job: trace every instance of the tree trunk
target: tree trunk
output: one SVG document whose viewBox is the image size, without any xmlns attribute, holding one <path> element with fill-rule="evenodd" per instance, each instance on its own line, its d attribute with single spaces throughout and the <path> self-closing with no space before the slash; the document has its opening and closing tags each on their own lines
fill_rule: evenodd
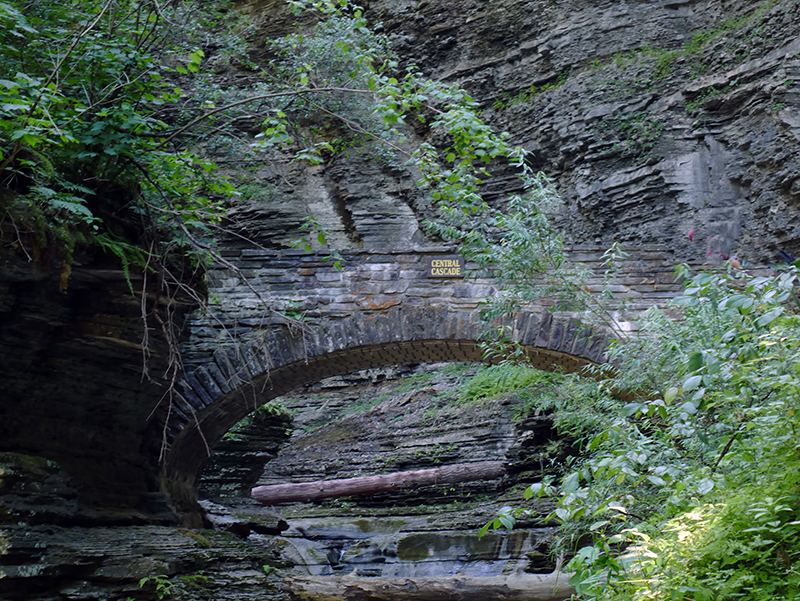
<svg viewBox="0 0 800 601">
<path fill-rule="evenodd" d="M 575 591 L 568 583 L 570 575 L 560 572 L 539 575 L 527 574 L 518 576 L 482 577 L 395 578 L 377 577 L 373 578 L 352 576 L 336 577 L 307 577 L 285 579 L 283 587 L 294 601 L 485 601 L 489 600 L 506 601 L 556 601 L 568 599 Z"/>
<path fill-rule="evenodd" d="M 355 495 L 371 494 L 417 488 L 432 485 L 496 479 L 504 475 L 503 461 L 470 463 L 446 466 L 434 469 L 399 472 L 383 475 L 301 483 L 293 483 L 256 487 L 251 490 L 252 497 L 261 504 L 268 505 L 295 502 L 306 502 L 328 498 Z"/>
</svg>

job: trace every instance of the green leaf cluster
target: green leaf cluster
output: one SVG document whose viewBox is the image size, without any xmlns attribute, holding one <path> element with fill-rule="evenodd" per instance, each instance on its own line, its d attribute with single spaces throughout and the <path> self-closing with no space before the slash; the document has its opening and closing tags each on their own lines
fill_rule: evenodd
<svg viewBox="0 0 800 601">
<path fill-rule="evenodd" d="M 663 134 L 665 125 L 657 118 L 649 115 L 645 112 L 634 112 L 614 117 L 606 117 L 597 125 L 597 130 L 602 136 L 615 138 L 614 149 L 619 151 L 621 156 L 642 160 L 648 158 Z"/>
<path fill-rule="evenodd" d="M 459 387 L 459 394 L 456 402 L 462 404 L 489 400 L 513 392 L 521 390 L 528 390 L 539 385 L 548 385 L 555 381 L 560 379 L 560 375 L 533 369 L 524 365 L 507 363 L 507 364 L 489 366 L 480 370 L 471 378 Z"/>
<path fill-rule="evenodd" d="M 0 207 L 4 218 L 14 221 L 17 231 L 30 233 L 37 258 L 62 257 L 66 271 L 77 244 L 111 251 L 125 266 L 154 267 L 163 257 L 182 264 L 186 250 L 196 253 L 209 225 L 219 220 L 224 204 L 236 196 L 232 186 L 213 173 L 217 167 L 193 150 L 164 144 L 175 123 L 176 107 L 187 102 L 178 83 L 181 74 L 198 73 L 205 52 L 193 45 L 196 37 L 191 30 L 177 25 L 195 3 L 158 3 L 151 0 L 45 1 L 35 3 L 12 1 L 0 3 L 0 117 Z M 21 237 L 23 247 L 32 241 Z"/>
<path fill-rule="evenodd" d="M 793 599 L 800 593 L 800 448 L 796 442 L 800 427 L 800 318 L 795 290 L 799 271 L 792 267 L 771 277 L 751 277 L 744 273 L 713 272 L 694 275 L 674 303 L 672 317 L 653 310 L 641 335 L 618 345 L 613 351 L 615 377 L 595 385 L 595 392 L 581 399 L 573 397 L 555 403 L 557 426 L 577 439 L 582 452 L 570 460 L 564 477 L 546 479 L 529 488 L 525 497 L 552 496 L 559 502 L 551 517 L 561 522 L 564 548 L 573 556 L 566 569 L 572 573 L 571 582 L 582 596 L 608 600 L 673 599 Z M 594 541 L 586 546 L 587 533 Z"/>
</svg>

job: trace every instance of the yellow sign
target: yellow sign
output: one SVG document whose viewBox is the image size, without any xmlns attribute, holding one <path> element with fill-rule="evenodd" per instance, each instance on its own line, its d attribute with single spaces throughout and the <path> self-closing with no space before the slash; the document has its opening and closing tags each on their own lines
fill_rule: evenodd
<svg viewBox="0 0 800 601">
<path fill-rule="evenodd" d="M 434 256 L 426 258 L 426 277 L 431 278 L 460 278 L 464 277 L 464 272 L 465 262 L 462 256 Z"/>
</svg>

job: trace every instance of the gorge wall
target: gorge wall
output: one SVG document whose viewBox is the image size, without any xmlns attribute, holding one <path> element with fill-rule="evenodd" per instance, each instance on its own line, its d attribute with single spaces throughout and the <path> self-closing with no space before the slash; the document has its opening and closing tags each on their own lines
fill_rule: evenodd
<svg viewBox="0 0 800 601">
<path fill-rule="evenodd" d="M 386 33 L 406 64 L 416 63 L 428 75 L 465 86 L 484 107 L 483 116 L 532 153 L 535 166 L 554 178 L 564 202 L 557 219 L 568 243 L 605 246 L 616 240 L 630 248 L 665 244 L 676 261 L 716 262 L 733 253 L 753 263 L 767 262 L 779 247 L 800 255 L 800 3 L 735 0 L 611 0 L 491 0 L 387 0 L 366 4 L 367 16 Z M 0 597 L 9 599 L 74 600 L 156 598 L 154 586 L 140 590 L 138 579 L 158 573 L 195 578 L 200 570 L 214 571 L 214 588 L 183 585 L 185 598 L 259 598 L 275 581 L 264 568 L 284 565 L 273 549 L 245 544 L 229 532 L 179 530 L 158 484 L 164 412 L 147 421 L 165 391 L 161 377 L 168 348 L 154 340 L 154 382 L 141 381 L 140 297 L 131 297 L 122 272 L 90 259 L 75 271 L 66 295 L 59 291 L 59 273 L 35 273 L 22 256 L 4 256 L 0 272 L 0 453 Z M 404 165 L 347 152 L 310 168 L 274 155 L 225 166 L 247 193 L 232 213 L 229 229 L 269 249 L 286 249 L 306 217 L 313 214 L 330 232 L 330 245 L 345 250 L 436 246 L 420 225 L 432 208 Z M 248 60 L 269 60 L 260 42 L 288 32 L 294 21 L 278 1 L 244 0 L 236 7 L 259 25 Z M 484 191 L 493 202 L 520 188 L 514 174 L 499 169 Z M 240 85 L 243 73 L 222 69 L 216 76 L 220 85 Z M 221 243 L 235 256 L 251 245 L 233 234 Z M 259 460 L 269 458 L 265 449 L 246 449 Z M 244 136 L 255 134 L 253 125 L 241 129 Z M 128 488 L 106 486 L 125 480 Z M 278 444 L 280 431 L 267 444 Z"/>
<path fill-rule="evenodd" d="M 800 11 L 799 3 L 707 0 L 572 1 L 460 0 L 453 2 L 395 0 L 367 3 L 366 15 L 386 33 L 406 64 L 417 64 L 425 75 L 462 85 L 482 104 L 484 119 L 511 134 L 511 141 L 533 152 L 534 165 L 554 179 L 564 201 L 558 220 L 568 243 L 609 245 L 614 240 L 631 247 L 643 244 L 669 244 L 681 259 L 718 260 L 721 255 L 736 254 L 755 264 L 771 258 L 777 248 L 800 252 L 798 154 L 800 142 L 800 46 L 796 34 Z M 398 242 L 417 243 L 426 239 L 418 220 L 430 210 L 411 173 L 398 164 L 369 160 L 367 154 L 341 155 L 311 170 L 289 163 L 251 163 L 243 177 L 267 190 L 269 198 L 254 196 L 243 201 L 233 217 L 242 230 L 271 247 L 288 243 L 303 217 L 312 212 L 332 233 L 335 247 L 395 247 Z M 274 1 L 248 0 L 239 3 L 239 9 L 259 23 L 258 41 L 288 33 L 295 20 Z M 513 174 L 500 172 L 487 185 L 486 196 L 498 199 L 520 186 Z M 256 46 L 250 55 L 257 63 L 266 54 Z M 223 81 L 234 86 L 237 78 L 230 73 Z"/>
</svg>

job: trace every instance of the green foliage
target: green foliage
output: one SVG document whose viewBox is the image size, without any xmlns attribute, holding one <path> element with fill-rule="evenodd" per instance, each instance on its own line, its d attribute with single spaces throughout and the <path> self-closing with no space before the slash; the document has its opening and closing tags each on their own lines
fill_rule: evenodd
<svg viewBox="0 0 800 601">
<path fill-rule="evenodd" d="M 458 241 L 468 260 L 474 261 L 482 268 L 504 267 L 500 269 L 493 269 L 493 275 L 504 279 L 503 284 L 517 282 L 524 287 L 529 280 L 528 275 L 546 273 L 552 268 L 561 267 L 563 243 L 552 227 L 549 216 L 561 203 L 549 180 L 543 173 L 533 173 L 526 162 L 524 152 L 518 151 L 514 164 L 522 170 L 527 194 L 515 196 L 509 199 L 507 210 L 494 209 L 475 199 L 465 202 L 465 206 L 473 206 L 474 210 L 461 211 L 459 206 L 442 207 L 445 220 L 429 224 L 430 229 L 447 239 Z M 465 195 L 477 195 L 477 182 L 471 189 L 463 191 Z M 472 212 L 480 214 L 477 219 L 471 218 Z"/>
<path fill-rule="evenodd" d="M 800 462 L 797 434 L 800 423 L 800 373 L 796 359 L 800 341 L 800 316 L 794 291 L 799 270 L 793 267 L 773 277 L 750 277 L 744 273 L 701 273 L 690 279 L 683 294 L 674 301 L 677 319 L 653 311 L 641 336 L 615 346 L 616 377 L 596 385 L 592 395 L 555 402 L 558 426 L 576 437 L 582 454 L 567 461 L 568 471 L 560 480 L 546 479 L 526 490 L 526 497 L 554 496 L 559 502 L 551 517 L 560 521 L 566 550 L 582 544 L 566 569 L 574 573 L 571 582 L 583 596 L 601 599 L 752 599 L 795 598 L 800 591 L 800 496 L 797 492 Z M 486 528 L 508 526 L 511 520 L 498 518 Z M 625 393 L 628 401 L 621 401 L 610 393 Z M 587 533 L 593 535 L 593 544 L 585 545 Z"/>
<path fill-rule="evenodd" d="M 401 70 L 387 37 L 369 30 L 361 8 L 346 2 L 292 2 L 294 9 L 317 23 L 314 28 L 269 44 L 274 59 L 263 68 L 247 63 L 253 79 L 249 88 L 223 91 L 208 72 L 206 59 L 217 46 L 208 40 L 219 32 L 222 58 L 231 61 L 245 46 L 239 19 L 219 17 L 232 12 L 230 0 L 166 2 L 154 0 L 26 1 L 14 0 L 0 4 L 0 95 L 0 209 L 4 223 L 12 222 L 22 248 L 33 245 L 33 258 L 42 262 L 62 261 L 62 289 L 67 287 L 73 254 L 78 245 L 105 252 L 120 262 L 127 276 L 134 269 L 143 273 L 145 280 L 177 288 L 203 303 L 202 268 L 211 260 L 242 275 L 235 266 L 214 251 L 214 234 L 238 193 L 203 152 L 212 150 L 235 159 L 264 152 L 268 159 L 289 150 L 299 162 L 323 163 L 337 152 L 351 152 L 360 145 L 371 145 L 370 153 L 392 164 L 400 156 L 417 171 L 448 225 L 439 231 L 460 234 L 470 229 L 469 222 L 500 218 L 484 201 L 479 192 L 492 161 L 512 160 L 528 176 L 523 155 L 479 118 L 479 105 L 460 87 L 428 80 L 413 65 Z M 180 368 L 176 328 L 146 307 L 171 344 L 169 380 L 178 382 Z M 330 236 L 311 216 L 298 246 L 305 249 L 327 248 Z M 264 115 L 263 132 L 255 141 L 243 140 L 231 123 L 255 113 Z M 538 212 L 554 195 L 542 179 L 530 178 L 530 185 L 544 192 L 530 199 Z M 437 141 L 413 147 L 406 135 L 412 123 Z M 340 269 L 342 257 L 332 249 L 329 258 Z M 537 233 L 543 242 L 552 230 Z"/>
<path fill-rule="evenodd" d="M 415 391 L 424 386 L 438 374 L 431 372 L 424 373 L 403 377 L 399 384 L 395 389 L 395 393 L 400 394 Z M 440 373 L 447 373 L 450 366 L 449 364 L 443 368 Z"/>
<path fill-rule="evenodd" d="M 498 282 L 500 291 L 485 304 L 482 316 L 485 320 L 487 343 L 485 354 L 496 362 L 520 353 L 511 341 L 504 326 L 495 326 L 501 317 L 509 315 L 527 303 L 534 301 L 551 305 L 555 310 L 578 312 L 587 325 L 600 324 L 616 332 L 617 324 L 605 309 L 606 296 L 591 293 L 586 287 L 589 270 L 570 261 L 564 252 L 563 239 L 552 223 L 552 215 L 562 204 L 548 176 L 533 172 L 522 149 L 516 149 L 510 156 L 514 166 L 518 168 L 525 192 L 508 198 L 501 208 L 491 207 L 481 201 L 473 203 L 473 212 L 464 212 L 456 205 L 441 206 L 442 219 L 428 224 L 429 229 L 444 238 L 458 242 L 462 254 L 477 265 L 477 272 L 490 276 Z M 608 278 L 616 269 L 621 249 L 613 248 L 605 256 Z"/>
<path fill-rule="evenodd" d="M 787 104 L 783 102 L 778 101 L 777 99 L 773 98 L 771 103 L 770 110 L 773 113 L 777 113 L 786 108 Z"/>
<path fill-rule="evenodd" d="M 360 7 L 344 2 L 294 2 L 295 10 L 314 12 L 320 19 L 312 35 L 295 34 L 270 45 L 279 55 L 276 68 L 295 99 L 289 107 L 274 108 L 266 122 L 266 129 L 255 146 L 268 153 L 275 147 L 294 149 L 296 159 L 320 164 L 338 147 L 349 145 L 342 142 L 341 130 L 389 149 L 420 171 L 420 182 L 438 206 L 440 217 L 426 224 L 431 232 L 462 245 L 462 251 L 485 268 L 505 270 L 503 247 L 517 248 L 527 243 L 528 262 L 513 258 L 518 268 L 543 274 L 553 273 L 551 290 L 541 290 L 544 295 L 558 287 L 561 292 L 567 279 L 559 275 L 568 270 L 560 239 L 546 216 L 560 203 L 549 181 L 541 174 L 534 174 L 527 164 L 525 152 L 507 145 L 508 134 L 495 132 L 480 119 L 478 103 L 457 86 L 446 85 L 423 78 L 413 66 L 400 73 L 386 37 L 369 31 Z M 519 171 L 527 192 L 508 201 L 509 211 L 489 207 L 480 194 L 490 166 L 496 160 L 510 161 Z M 312 218 L 297 246 L 308 250 L 325 245 L 329 236 Z M 432 134 L 437 143 L 424 142 L 415 149 L 407 149 L 409 125 L 412 120 Z M 302 129 L 296 124 L 313 116 L 327 126 Z M 564 76 L 547 88 L 552 89 L 564 81 Z M 570 292 L 580 285 L 570 281 Z M 509 277 L 520 281 L 515 271 Z M 334 266 L 341 262 L 334 256 Z"/>
<path fill-rule="evenodd" d="M 387 80 L 379 71 L 387 69 L 390 57 L 386 38 L 370 31 L 359 7 L 329 3 L 291 2 L 295 14 L 314 13 L 320 18 L 312 34 L 298 33 L 268 42 L 268 46 L 279 58 L 271 65 L 277 76 L 270 84 L 273 89 L 291 92 L 306 90 L 313 93 L 299 95 L 291 105 L 276 107 L 265 123 L 265 131 L 257 136 L 256 148 L 266 151 L 275 146 L 294 148 L 296 159 L 319 164 L 336 151 L 360 145 L 369 140 L 389 140 L 388 131 L 384 127 L 384 121 L 375 106 L 374 91 Z M 301 128 L 297 124 L 310 119 L 316 121 L 312 127 Z"/>
<path fill-rule="evenodd" d="M 245 432 L 267 417 L 281 418 L 285 419 L 289 414 L 289 410 L 277 399 L 268 402 L 264 404 L 231 427 L 223 436 L 223 440 L 242 440 Z"/>
<path fill-rule="evenodd" d="M 290 319 L 297 321 L 305 321 L 305 312 L 300 304 L 295 302 L 289 301 L 281 311 L 281 313 Z"/>
<path fill-rule="evenodd" d="M 780 486 L 765 484 L 769 489 L 747 487 L 740 491 L 728 491 L 724 497 L 717 496 L 712 502 L 701 503 L 665 523 L 663 536 L 648 536 L 640 533 L 625 555 L 628 566 L 626 578 L 641 579 L 648 584 L 644 586 L 632 586 L 624 581 L 615 592 L 615 598 L 652 598 L 652 594 L 662 594 L 674 591 L 672 599 L 794 599 L 800 592 L 800 520 L 796 520 L 799 496 L 795 494 L 778 497 L 769 496 L 774 490 L 796 488 L 797 461 L 790 461 L 785 467 L 786 472 L 774 474 L 779 478 L 785 473 L 789 474 L 790 482 L 781 482 Z"/>
<path fill-rule="evenodd" d="M 613 136 L 617 140 L 614 145 L 614 149 L 618 151 L 622 157 L 628 157 L 640 160 L 649 157 L 663 134 L 664 128 L 663 124 L 658 118 L 651 116 L 644 112 L 634 112 L 615 117 L 605 117 L 596 128 L 602 136 Z"/>
<path fill-rule="evenodd" d="M 211 587 L 214 583 L 213 578 L 202 572 L 179 577 L 182 588 L 188 591 L 204 591 Z"/>
<path fill-rule="evenodd" d="M 655 79 L 663 79 L 669 75 L 674 61 L 679 58 L 685 56 L 684 49 L 671 50 L 659 49 L 653 53 L 656 59 L 656 63 L 654 69 Z"/>
<path fill-rule="evenodd" d="M 540 371 L 523 365 L 508 364 L 489 366 L 478 371 L 474 376 L 458 387 L 457 403 L 471 403 L 481 401 L 490 400 L 509 393 L 524 389 L 530 389 L 542 384 L 549 384 L 561 378 L 558 374 Z"/>
<path fill-rule="evenodd" d="M 0 183 L 7 191 L 1 211 L 37 239 L 39 245 L 56 246 L 55 251 L 36 250 L 43 260 L 58 253 L 68 265 L 77 243 L 99 247 L 120 259 L 126 272 L 134 265 L 141 269 L 169 263 L 184 264 L 187 248 L 190 262 L 197 263 L 209 225 L 218 222 L 226 203 L 236 196 L 232 186 L 212 173 L 217 167 L 196 153 L 173 146 L 166 151 L 164 142 L 175 121 L 166 117 L 185 101 L 176 81 L 181 74 L 198 73 L 205 52 L 192 45 L 195 37 L 190 28 L 177 26 L 189 12 L 199 20 L 216 6 L 199 9 L 197 3 L 169 3 L 163 7 L 152 1 L 121 0 L 78 2 L 47 1 L 33 3 L 12 1 L 0 3 L 0 19 L 7 23 L 0 36 Z"/>
<path fill-rule="evenodd" d="M 426 448 L 415 451 L 413 457 L 415 464 L 420 465 L 428 464 L 433 465 L 441 464 L 446 459 L 459 456 L 458 447 L 454 442 L 444 446 L 440 443 L 435 443 Z"/>
<path fill-rule="evenodd" d="M 686 43 L 684 50 L 686 54 L 696 53 L 702 50 L 705 45 L 709 42 L 720 38 L 730 33 L 741 29 L 764 16 L 770 10 L 779 3 L 775 0 L 767 0 L 747 15 L 728 19 L 719 24 L 716 28 L 695 34 L 691 40 Z"/>
<path fill-rule="evenodd" d="M 324 247 L 328 244 L 329 232 L 314 216 L 308 216 L 300 229 L 303 234 L 300 239 L 292 243 L 292 247 L 302 249 L 309 253 L 316 248 Z M 338 250 L 334 249 L 322 260 L 330 261 L 335 269 L 341 272 L 344 266 L 344 260 Z"/>
<path fill-rule="evenodd" d="M 479 105 L 458 86 L 447 85 L 424 78 L 413 65 L 400 74 L 397 59 L 391 55 L 388 39 L 369 30 L 360 7 L 343 2 L 293 2 L 294 9 L 315 12 L 320 19 L 313 36 L 295 34 L 273 44 L 273 49 L 280 51 L 279 72 L 298 98 L 289 109 L 274 109 L 257 146 L 266 151 L 274 147 L 298 148 L 295 158 L 320 163 L 341 143 L 337 128 L 388 148 L 421 171 L 421 183 L 443 210 L 451 210 L 470 215 L 479 214 L 485 206 L 478 192 L 483 178 L 489 175 L 485 167 L 495 159 L 516 156 L 516 151 L 506 144 L 507 134 L 497 134 L 479 118 Z M 438 144 L 424 143 L 413 149 L 404 147 L 411 119 L 437 135 Z M 313 115 L 327 117 L 331 124 L 317 137 L 310 137 L 296 126 L 298 120 Z"/>
<path fill-rule="evenodd" d="M 514 508 L 509 506 L 505 506 L 498 511 L 498 516 L 480 529 L 479 536 L 481 537 L 486 534 L 490 528 L 496 530 L 501 528 L 505 528 L 509 530 L 513 529 L 516 523 L 516 518 L 517 510 Z"/>
<path fill-rule="evenodd" d="M 175 593 L 179 590 L 179 587 L 170 581 L 168 577 L 164 575 L 156 575 L 142 578 L 139 582 L 139 587 L 143 589 L 152 589 L 159 600 L 167 599 L 171 599 Z"/>
<path fill-rule="evenodd" d="M 148 590 L 153 592 L 159 600 L 182 598 L 185 594 L 194 592 L 195 593 L 207 591 L 214 583 L 213 578 L 201 571 L 193 574 L 185 575 L 177 577 L 175 582 L 171 581 L 168 576 L 161 574 L 142 578 L 139 582 L 139 587 L 144 590 Z"/>
<path fill-rule="evenodd" d="M 368 411 L 375 407 L 388 398 L 386 395 L 374 395 L 376 396 L 366 398 L 359 402 L 349 404 L 345 410 L 341 415 L 342 418 L 360 414 Z"/>
<path fill-rule="evenodd" d="M 566 72 L 562 72 L 555 81 L 546 83 L 540 86 L 533 85 L 521 91 L 515 96 L 507 93 L 494 101 L 493 105 L 495 109 L 502 110 L 509 106 L 516 104 L 528 103 L 537 96 L 544 93 L 558 89 L 567 81 L 569 74 Z"/>
</svg>

